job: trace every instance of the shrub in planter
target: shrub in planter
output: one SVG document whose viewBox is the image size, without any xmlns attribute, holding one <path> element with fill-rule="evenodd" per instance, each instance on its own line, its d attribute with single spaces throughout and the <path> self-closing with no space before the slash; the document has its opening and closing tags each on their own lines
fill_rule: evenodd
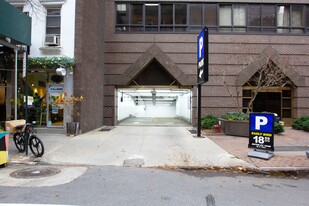
<svg viewBox="0 0 309 206">
<path fill-rule="evenodd" d="M 214 115 L 206 115 L 208 116 L 203 116 L 201 120 L 201 124 L 202 128 L 207 129 L 212 129 L 215 124 L 216 126 L 219 122 L 218 118 L 213 116 Z"/>
<path fill-rule="evenodd" d="M 248 115 L 244 113 L 233 112 L 229 112 L 222 115 L 223 120 L 224 119 L 229 120 L 247 120 L 249 119 L 249 115 Z"/>
<path fill-rule="evenodd" d="M 308 120 L 304 121 L 302 125 L 303 127 L 304 132 L 305 131 L 309 131 L 309 118 Z"/>
<path fill-rule="evenodd" d="M 222 131 L 227 135 L 238 136 L 248 137 L 249 135 L 249 120 L 248 122 L 249 117 L 250 116 L 244 113 L 230 112 L 222 115 L 221 124 Z"/>
<path fill-rule="evenodd" d="M 299 118 L 298 118 L 293 122 L 291 126 L 292 126 L 293 129 L 299 130 L 303 130 L 303 123 L 307 121 L 309 121 L 309 116 L 303 116 Z"/>
<path fill-rule="evenodd" d="M 283 126 L 279 123 L 276 122 L 274 126 L 274 132 L 275 134 L 279 134 L 285 131 Z"/>
</svg>

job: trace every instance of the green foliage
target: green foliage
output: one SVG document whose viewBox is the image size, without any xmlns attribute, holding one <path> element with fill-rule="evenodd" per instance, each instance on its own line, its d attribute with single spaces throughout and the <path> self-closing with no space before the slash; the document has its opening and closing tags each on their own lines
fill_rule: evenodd
<svg viewBox="0 0 309 206">
<path fill-rule="evenodd" d="M 28 68 L 31 69 L 55 69 L 61 67 L 72 69 L 74 69 L 73 68 L 75 64 L 75 60 L 74 58 L 66 57 L 28 57 Z M 4 55 L 4 63 L 6 68 L 14 69 L 15 65 L 15 59 L 10 56 L 6 55 Z M 22 70 L 23 61 L 22 63 L 23 59 L 22 58 L 18 58 L 18 68 Z"/>
<path fill-rule="evenodd" d="M 28 61 L 29 65 L 28 63 L 30 69 L 38 68 L 49 69 L 55 69 L 61 67 L 63 67 L 73 69 L 74 64 L 75 66 L 75 62 L 74 58 L 64 57 L 50 57 L 52 58 L 46 57 L 36 57 L 30 58 L 29 56 Z"/>
<path fill-rule="evenodd" d="M 248 115 L 244 113 L 233 112 L 229 112 L 222 115 L 223 120 L 224 119 L 231 120 L 247 120 L 249 119 L 249 115 Z"/>
<path fill-rule="evenodd" d="M 279 134 L 285 131 L 283 126 L 279 123 L 276 122 L 274 126 L 274 132 L 275 134 Z"/>
<path fill-rule="evenodd" d="M 214 115 L 206 115 L 208 116 L 203 116 L 201 120 L 201 127 L 205 129 L 212 129 L 215 124 L 216 126 L 219 122 L 218 118 L 213 116 Z"/>
<path fill-rule="evenodd" d="M 304 124 L 309 124 L 304 122 L 308 122 L 309 120 L 309 116 L 301 116 L 303 117 L 298 118 L 293 122 L 291 126 L 292 126 L 293 129 L 300 130 L 304 130 Z"/>
<path fill-rule="evenodd" d="M 303 130 L 305 131 L 309 131 L 309 119 L 305 121 L 304 121 L 302 125 L 303 125 Z"/>
</svg>

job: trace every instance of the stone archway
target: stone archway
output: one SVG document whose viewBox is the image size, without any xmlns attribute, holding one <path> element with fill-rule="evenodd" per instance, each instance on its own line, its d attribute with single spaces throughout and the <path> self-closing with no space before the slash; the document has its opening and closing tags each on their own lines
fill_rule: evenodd
<svg viewBox="0 0 309 206">
<path fill-rule="evenodd" d="M 247 81 L 249 81 L 252 76 L 255 75 L 258 70 L 264 65 L 271 61 L 275 64 L 282 70 L 285 72 L 287 77 L 293 82 L 295 86 L 304 86 L 305 84 L 305 79 L 290 65 L 288 61 L 281 57 L 277 51 L 273 48 L 270 45 L 263 50 L 261 54 L 256 60 L 252 62 L 245 68 L 240 72 L 236 79 L 235 83 L 237 86 L 241 86 L 245 85 Z"/>
<path fill-rule="evenodd" d="M 128 85 L 150 64 L 155 60 L 165 71 L 170 76 L 177 81 L 180 86 L 191 86 L 196 84 L 196 75 L 185 74 L 167 55 L 154 43 L 149 49 L 134 62 L 122 75 L 118 75 L 115 77 L 112 76 L 108 79 L 106 79 L 106 84 L 111 85 Z"/>
</svg>

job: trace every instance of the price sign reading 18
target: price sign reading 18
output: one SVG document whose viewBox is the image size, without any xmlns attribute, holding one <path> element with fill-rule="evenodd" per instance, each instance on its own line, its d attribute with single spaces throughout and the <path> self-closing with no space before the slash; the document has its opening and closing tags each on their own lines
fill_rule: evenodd
<svg viewBox="0 0 309 206">
<path fill-rule="evenodd" d="M 248 147 L 257 149 L 274 151 L 274 136 L 273 132 L 274 122 L 274 115 L 270 113 L 252 113 L 251 112 L 249 122 L 250 120 L 250 126 L 249 143 Z"/>
</svg>

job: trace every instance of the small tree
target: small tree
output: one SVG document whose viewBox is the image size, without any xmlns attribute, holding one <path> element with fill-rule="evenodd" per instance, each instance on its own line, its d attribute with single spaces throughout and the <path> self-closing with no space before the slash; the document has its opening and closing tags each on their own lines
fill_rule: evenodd
<svg viewBox="0 0 309 206">
<path fill-rule="evenodd" d="M 221 79 L 220 79 L 218 83 L 225 88 L 228 93 L 232 99 L 232 100 L 237 108 L 237 112 L 240 113 L 242 112 L 242 108 L 239 100 L 241 96 L 241 91 L 239 90 L 239 86 L 236 85 L 235 90 L 234 92 L 231 87 L 227 82 L 226 79 L 226 75 L 225 71 L 222 71 Z"/>
<path fill-rule="evenodd" d="M 285 68 L 280 68 L 269 59 L 269 61 L 260 68 L 255 74 L 246 84 L 249 86 L 253 87 L 251 100 L 249 101 L 246 112 L 247 114 L 251 111 L 253 103 L 257 96 L 260 91 L 268 87 L 274 87 L 272 86 L 283 87 L 287 85 L 288 85 L 292 86 L 293 84 L 286 75 Z"/>
<path fill-rule="evenodd" d="M 68 122 L 75 121 L 78 119 L 79 115 L 80 115 L 76 104 L 84 100 L 83 96 L 78 96 L 68 95 L 67 92 L 62 93 L 64 94 L 59 95 L 59 96 L 53 103 L 54 106 L 57 106 L 63 109 L 66 108 L 70 114 L 70 118 L 68 121 Z"/>
</svg>

